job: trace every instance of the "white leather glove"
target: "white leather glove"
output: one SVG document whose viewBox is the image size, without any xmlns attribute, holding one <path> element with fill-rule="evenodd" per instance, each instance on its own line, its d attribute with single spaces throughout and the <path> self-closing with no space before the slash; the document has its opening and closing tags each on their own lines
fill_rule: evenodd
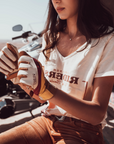
<svg viewBox="0 0 114 144">
<path fill-rule="evenodd" d="M 8 46 L 6 46 L 3 48 L 2 49 L 0 52 L 0 72 L 5 73 L 3 74 L 7 75 L 12 72 L 13 72 L 13 71 L 16 67 L 15 62 L 17 59 L 15 55 L 6 47 Z"/>
<path fill-rule="evenodd" d="M 24 55 L 20 57 L 18 61 L 18 72 L 17 76 L 20 80 L 19 79 L 19 83 L 25 84 L 32 87 L 34 90 L 38 85 L 38 74 L 37 67 L 33 59 L 34 58 L 32 58 L 28 56 Z"/>
<path fill-rule="evenodd" d="M 22 51 L 22 52 L 19 53 L 20 57 L 18 63 L 18 72 L 17 77 L 20 79 L 19 84 L 20 85 L 21 83 L 21 85 L 25 85 L 25 87 L 23 86 L 23 88 L 26 92 L 26 88 L 28 88 L 30 90 L 29 95 L 32 97 L 34 94 L 40 97 L 40 99 L 46 101 L 44 100 L 48 100 L 50 99 L 55 95 L 57 88 L 56 88 L 51 84 L 46 79 L 44 75 L 43 69 L 41 63 L 35 59 L 30 57 L 27 53 Z"/>
</svg>

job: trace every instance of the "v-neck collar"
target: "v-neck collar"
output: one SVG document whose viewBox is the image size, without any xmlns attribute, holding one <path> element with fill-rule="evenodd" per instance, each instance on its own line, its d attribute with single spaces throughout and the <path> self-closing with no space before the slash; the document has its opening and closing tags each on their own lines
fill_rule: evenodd
<svg viewBox="0 0 114 144">
<path fill-rule="evenodd" d="M 64 60 L 69 58 L 70 57 L 71 57 L 76 53 L 81 50 L 86 46 L 87 42 L 85 42 L 85 43 L 81 45 L 78 49 L 67 56 L 64 57 L 59 51 L 56 45 L 55 48 L 57 52 L 60 56 L 63 60 L 64 58 Z"/>
</svg>

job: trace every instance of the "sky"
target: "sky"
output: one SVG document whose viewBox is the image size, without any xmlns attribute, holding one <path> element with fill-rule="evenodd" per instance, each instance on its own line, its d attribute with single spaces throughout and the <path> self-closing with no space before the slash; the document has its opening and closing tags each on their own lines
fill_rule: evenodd
<svg viewBox="0 0 114 144">
<path fill-rule="evenodd" d="M 35 32 L 38 33 L 43 30 L 47 16 L 47 9 L 48 1 L 50 0 L 0 0 L 0 39 L 12 39 L 12 37 L 18 36 L 22 34 L 24 32 L 16 32 L 12 31 L 12 27 L 15 25 L 20 24 L 23 26 L 23 31 L 28 31 L 30 30 Z"/>
</svg>

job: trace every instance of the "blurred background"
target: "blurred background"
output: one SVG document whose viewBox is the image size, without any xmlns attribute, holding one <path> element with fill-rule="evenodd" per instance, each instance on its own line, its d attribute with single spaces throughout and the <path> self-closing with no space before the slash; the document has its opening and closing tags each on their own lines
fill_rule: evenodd
<svg viewBox="0 0 114 144">
<path fill-rule="evenodd" d="M 17 24 L 22 24 L 24 28 L 24 31 L 33 30 L 36 32 L 40 32 L 43 29 L 45 21 L 47 14 L 47 8 L 48 0 L 0 0 L 0 39 L 10 39 L 15 36 L 17 35 L 17 33 L 12 31 L 12 26 L 16 25 Z M 22 33 L 21 31 L 20 35 Z M 19 36 L 19 33 L 18 34 Z"/>
<path fill-rule="evenodd" d="M 11 40 L 12 37 L 22 34 L 22 32 L 19 33 L 15 32 L 12 31 L 12 27 L 17 24 L 22 24 L 23 26 L 23 30 L 26 31 L 31 30 L 37 32 L 35 33 L 39 33 L 44 27 L 45 22 L 47 15 L 47 8 L 48 0 L 0 0 L 0 40 Z M 112 10 L 112 11 L 114 15 L 114 0 L 100 0 L 105 4 Z"/>
</svg>

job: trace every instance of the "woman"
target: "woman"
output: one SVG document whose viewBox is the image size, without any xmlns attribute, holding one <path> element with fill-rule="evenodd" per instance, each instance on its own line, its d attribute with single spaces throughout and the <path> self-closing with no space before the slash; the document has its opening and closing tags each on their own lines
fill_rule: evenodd
<svg viewBox="0 0 114 144">
<path fill-rule="evenodd" d="M 0 135 L 1 144 L 26 143 L 32 144 L 41 143 L 52 144 L 50 143 L 65 144 L 103 144 L 102 125 L 106 112 L 111 91 L 113 86 L 114 76 L 114 65 L 113 61 L 114 49 L 114 43 L 113 45 L 114 35 L 113 20 L 111 15 L 98 0 L 49 0 L 49 8 L 46 29 L 44 30 L 43 41 L 43 53 L 40 54 L 39 61 L 37 61 L 26 55 L 21 56 L 18 61 L 19 65 L 19 69 L 17 77 L 11 80 L 16 83 L 19 83 L 21 87 L 33 97 L 42 102 L 48 99 L 49 103 L 48 108 L 43 111 L 42 116 L 34 119 L 29 122 L 5 132 Z M 9 56 L 11 64 L 10 69 L 4 65 L 1 71 L 7 75 L 15 68 L 13 60 L 15 61 L 14 56 Z M 6 52 L 7 54 L 8 48 L 4 47 L 0 55 L 0 58 L 5 61 L 3 57 Z"/>
</svg>

